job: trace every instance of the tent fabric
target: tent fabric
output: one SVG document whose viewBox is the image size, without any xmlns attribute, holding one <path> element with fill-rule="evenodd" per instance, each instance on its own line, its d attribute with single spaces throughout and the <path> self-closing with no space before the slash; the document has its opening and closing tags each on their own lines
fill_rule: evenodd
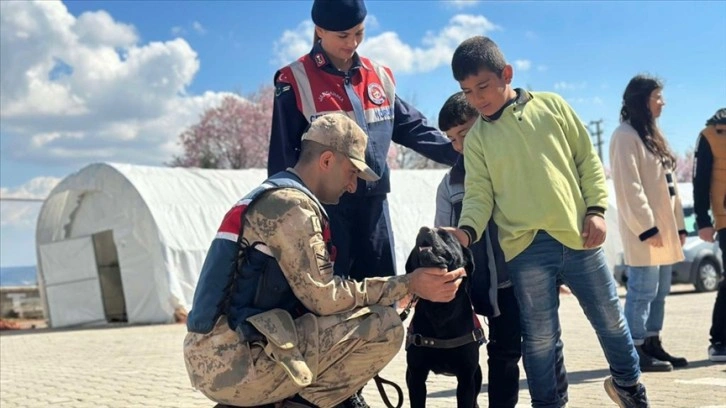
<svg viewBox="0 0 726 408">
<path fill-rule="evenodd" d="M 189 310 L 197 280 L 208 248 L 224 215 L 234 203 L 265 179 L 266 171 L 262 169 L 232 170 L 214 170 L 158 167 L 111 163 L 98 163 L 87 166 L 63 179 L 45 200 L 38 219 L 36 234 L 39 282 L 47 309 L 72 308 L 71 302 L 48 298 L 47 281 L 62 265 L 41 258 L 39 247 L 111 230 L 117 253 L 128 323 L 159 323 L 173 321 L 175 310 L 179 307 Z M 446 170 L 394 170 L 392 174 L 393 193 L 389 195 L 396 249 L 397 270 L 403 274 L 404 264 L 419 228 L 433 223 L 436 188 Z"/>
<path fill-rule="evenodd" d="M 190 308 L 194 289 L 206 252 L 224 215 L 235 202 L 265 178 L 266 171 L 259 169 L 236 171 L 156 167 L 109 163 L 90 164 L 65 178 L 51 192 L 41 208 L 36 228 L 36 246 L 87 236 L 104 231 L 112 230 L 118 258 L 128 323 L 153 323 L 170 322 L 177 307 Z M 71 307 L 67 302 L 50 303 L 45 289 L 46 279 L 58 265 L 43 261 L 38 251 L 38 265 L 39 283 L 47 309 Z"/>
<path fill-rule="evenodd" d="M 54 262 L 52 257 L 41 256 L 41 249 L 47 245 L 112 231 L 114 248 L 95 248 L 96 259 L 108 261 L 115 248 L 122 288 L 128 323 L 160 323 L 173 321 L 176 308 L 190 309 L 194 291 L 206 253 L 224 215 L 232 205 L 265 179 L 266 171 L 262 169 L 232 170 L 216 170 L 158 167 L 111 163 L 98 163 L 89 165 L 68 176 L 54 188 L 43 204 L 37 223 L 36 236 L 39 285 L 51 326 L 57 327 L 52 317 L 73 315 L 64 309 L 78 307 L 78 299 L 70 299 L 66 296 L 48 296 L 49 289 L 69 262 Z M 433 225 L 436 189 L 447 170 L 392 170 L 391 175 L 392 192 L 388 197 L 395 243 L 397 273 L 404 273 L 404 264 L 420 227 Z M 608 233 L 605 248 L 609 266 L 615 265 L 622 250 L 617 229 L 617 210 L 613 194 L 606 215 Z"/>
</svg>

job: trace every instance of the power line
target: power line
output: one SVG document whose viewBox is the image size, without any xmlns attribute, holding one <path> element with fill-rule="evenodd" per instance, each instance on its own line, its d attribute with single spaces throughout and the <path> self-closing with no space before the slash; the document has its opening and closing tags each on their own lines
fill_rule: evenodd
<svg viewBox="0 0 726 408">
<path fill-rule="evenodd" d="M 0 197 L 0 201 L 4 201 L 23 202 L 42 202 L 46 200 L 42 198 L 27 198 L 7 197 Z"/>
<path fill-rule="evenodd" d="M 602 163 L 603 161 L 603 156 L 602 147 L 604 142 L 602 139 L 603 130 L 601 127 L 604 119 L 600 119 L 596 121 L 590 121 L 588 125 L 589 130 L 592 136 L 596 139 L 593 143 L 597 148 L 598 155 Z M 593 124 L 595 126 L 595 130 L 593 132 L 592 128 Z"/>
</svg>

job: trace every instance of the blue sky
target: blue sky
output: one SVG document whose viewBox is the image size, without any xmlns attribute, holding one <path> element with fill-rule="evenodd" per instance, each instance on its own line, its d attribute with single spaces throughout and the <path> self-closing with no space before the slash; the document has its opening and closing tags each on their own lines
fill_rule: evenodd
<svg viewBox="0 0 726 408">
<path fill-rule="evenodd" d="M 43 197 L 58 180 L 91 162 L 112 161 L 162 165 L 177 151 L 177 135 L 229 92 L 248 93 L 271 82 L 275 69 L 308 50 L 312 35 L 310 16 L 311 1 L 137 1 L 0 2 L 0 182 L 2 196 Z M 514 85 L 563 94 L 585 122 L 603 118 L 605 142 L 617 124 L 621 93 L 631 76 L 645 71 L 664 79 L 666 105 L 660 124 L 673 147 L 680 154 L 691 148 L 706 119 L 726 103 L 726 1 L 683 2 L 669 1 L 595 2 L 495 2 L 431 1 L 368 1 L 367 37 L 360 49 L 363 54 L 393 67 L 400 96 L 414 103 L 425 115 L 434 118 L 442 102 L 458 88 L 448 65 L 452 51 L 461 40 L 477 34 L 489 35 L 498 43 L 515 70 Z M 38 205 L 2 202 L 1 266 L 34 264 L 33 234 Z"/>
</svg>

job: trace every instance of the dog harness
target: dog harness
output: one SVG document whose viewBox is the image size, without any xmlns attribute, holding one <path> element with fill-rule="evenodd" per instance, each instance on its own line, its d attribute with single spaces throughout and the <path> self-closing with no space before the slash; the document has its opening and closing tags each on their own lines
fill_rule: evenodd
<svg viewBox="0 0 726 408">
<path fill-rule="evenodd" d="M 472 315 L 475 327 L 472 332 L 452 339 L 440 339 L 422 336 L 421 334 L 414 333 L 413 324 L 410 324 L 407 331 L 406 344 L 406 350 L 411 345 L 419 347 L 440 348 L 446 349 L 459 347 L 474 342 L 478 342 L 480 346 L 486 342 L 485 333 L 480 321 L 472 309 Z"/>
</svg>

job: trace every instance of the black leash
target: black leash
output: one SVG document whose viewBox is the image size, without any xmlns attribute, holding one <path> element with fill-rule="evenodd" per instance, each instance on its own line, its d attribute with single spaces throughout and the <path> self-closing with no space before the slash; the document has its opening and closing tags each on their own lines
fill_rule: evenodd
<svg viewBox="0 0 726 408">
<path fill-rule="evenodd" d="M 402 389 L 397 383 L 384 379 L 379 375 L 375 375 L 373 379 L 384 403 L 387 408 L 401 408 L 403 405 L 403 399 L 404 397 Z M 409 302 L 402 312 L 399 315 L 402 322 L 406 320 L 413 306 L 418 299 L 419 296 L 413 295 Z M 398 397 L 398 401 L 396 405 L 392 404 L 384 388 L 384 385 L 388 385 L 394 388 Z"/>
<path fill-rule="evenodd" d="M 380 375 L 376 375 L 373 379 L 380 394 L 383 401 L 387 408 L 401 408 L 403 405 L 403 392 L 400 386 L 393 382 L 380 377 Z M 398 398 L 398 402 L 395 406 L 390 401 L 384 388 L 384 385 L 388 385 L 392 387 L 396 390 Z"/>
</svg>

